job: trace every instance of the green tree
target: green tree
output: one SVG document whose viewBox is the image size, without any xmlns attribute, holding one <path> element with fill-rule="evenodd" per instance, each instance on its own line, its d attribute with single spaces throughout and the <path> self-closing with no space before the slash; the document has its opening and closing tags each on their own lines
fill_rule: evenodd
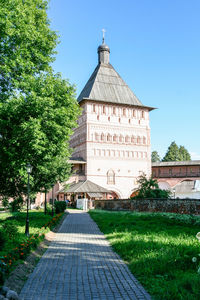
<svg viewBox="0 0 200 300">
<path fill-rule="evenodd" d="M 159 188 L 157 180 L 152 178 L 152 177 L 148 179 L 144 173 L 142 175 L 138 177 L 137 184 L 138 182 L 138 186 L 137 195 L 132 199 L 166 199 L 170 198 L 171 193 L 167 190 L 162 190 Z"/>
<path fill-rule="evenodd" d="M 154 162 L 160 162 L 160 157 L 157 151 L 152 151 L 151 156 L 151 161 Z"/>
<path fill-rule="evenodd" d="M 182 160 L 180 158 L 179 148 L 175 142 L 176 141 L 173 141 L 168 148 L 168 149 L 163 159 L 161 160 L 164 161 L 178 161 Z"/>
<path fill-rule="evenodd" d="M 182 161 L 191 160 L 191 157 L 187 149 L 183 146 L 178 147 L 177 145 L 174 140 L 174 142 L 172 142 L 168 148 L 168 149 L 162 161 Z"/>
<path fill-rule="evenodd" d="M 188 151 L 184 146 L 180 146 L 179 148 L 180 160 L 183 161 L 190 161 L 191 159 L 191 157 Z"/>
<path fill-rule="evenodd" d="M 66 180 L 70 173 L 70 167 L 67 161 L 71 154 L 69 146 L 69 138 L 75 125 L 80 110 L 75 97 L 75 88 L 63 79 L 60 74 L 54 74 L 51 64 L 54 59 L 55 50 L 58 40 L 56 33 L 50 29 L 46 11 L 48 2 L 43 0 L 0 0 L 0 164 L 1 168 L 0 177 L 0 195 L 11 197 L 17 197 L 26 192 L 27 179 L 26 166 L 28 162 L 33 166 L 30 180 L 32 193 L 37 192 L 44 188 L 48 190 L 53 182 Z"/>
</svg>

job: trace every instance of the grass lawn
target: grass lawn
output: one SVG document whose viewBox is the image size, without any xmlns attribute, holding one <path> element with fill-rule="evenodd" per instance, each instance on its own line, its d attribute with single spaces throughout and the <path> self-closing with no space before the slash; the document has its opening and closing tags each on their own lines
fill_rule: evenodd
<svg viewBox="0 0 200 300">
<path fill-rule="evenodd" d="M 106 236 L 113 248 L 128 264 L 131 271 L 151 295 L 153 299 L 175 300 L 176 299 L 200 299 L 200 274 L 196 273 L 198 264 L 192 262 L 192 258 L 196 257 L 200 259 L 198 255 L 200 252 L 200 244 L 195 236 L 200 230 L 200 218 L 186 215 L 155 213 L 114 212 L 91 210 L 90 215 L 98 225 L 100 229 Z"/>
<path fill-rule="evenodd" d="M 0 249 L 0 256 L 7 254 L 7 252 L 15 248 L 17 243 L 18 244 L 22 243 L 27 239 L 25 235 L 25 234 L 26 212 L 20 212 L 16 213 L 1 213 L 0 216 L 0 230 L 3 224 L 13 224 L 16 226 L 17 230 L 17 234 L 13 236 L 11 231 L 11 238 L 7 238 L 5 244 Z M 45 215 L 43 211 L 38 211 L 34 210 L 36 211 L 30 211 L 29 214 L 29 229 L 30 235 L 40 233 L 41 229 L 42 226 L 53 218 L 49 215 Z"/>
</svg>

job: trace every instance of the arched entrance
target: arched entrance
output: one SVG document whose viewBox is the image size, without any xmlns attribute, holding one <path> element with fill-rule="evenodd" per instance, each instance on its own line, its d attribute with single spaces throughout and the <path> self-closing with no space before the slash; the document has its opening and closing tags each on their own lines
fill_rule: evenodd
<svg viewBox="0 0 200 300">
<path fill-rule="evenodd" d="M 116 199 L 120 199 L 120 196 L 114 191 L 110 191 L 109 195 L 108 193 L 107 196 L 108 201 L 109 200 Z"/>
</svg>

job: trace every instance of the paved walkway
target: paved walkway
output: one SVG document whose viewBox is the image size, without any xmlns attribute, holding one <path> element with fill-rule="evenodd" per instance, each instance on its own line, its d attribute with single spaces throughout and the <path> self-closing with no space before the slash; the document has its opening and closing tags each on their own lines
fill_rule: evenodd
<svg viewBox="0 0 200 300">
<path fill-rule="evenodd" d="M 96 224 L 87 213 L 77 210 L 70 212 L 64 221 L 54 241 L 52 241 L 48 249 L 39 262 L 34 271 L 29 277 L 22 290 L 19 299 L 30 300 L 98 300 L 115 299 L 119 300 L 124 299 L 129 299 L 133 300 L 138 299 L 151 299 L 147 293 L 131 273 L 128 268 L 115 252 L 113 252 L 108 242 L 98 228 Z"/>
</svg>

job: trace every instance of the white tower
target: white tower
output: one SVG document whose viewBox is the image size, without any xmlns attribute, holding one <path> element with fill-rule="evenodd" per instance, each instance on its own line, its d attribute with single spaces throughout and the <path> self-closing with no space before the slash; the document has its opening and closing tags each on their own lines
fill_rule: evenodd
<svg viewBox="0 0 200 300">
<path fill-rule="evenodd" d="M 71 139 L 71 145 L 74 149 L 73 158 L 81 158 L 86 161 L 85 178 L 113 192 L 113 197 L 128 198 L 133 192 L 137 186 L 136 181 L 137 177 L 143 172 L 149 176 L 151 173 L 151 161 L 150 138 L 149 113 L 153 108 L 145 106 L 141 103 L 109 62 L 110 49 L 104 42 L 104 37 L 103 42 L 98 48 L 98 65 L 78 97 L 78 101 L 82 109 L 82 114 L 79 119 L 79 126 L 75 131 Z"/>
</svg>

